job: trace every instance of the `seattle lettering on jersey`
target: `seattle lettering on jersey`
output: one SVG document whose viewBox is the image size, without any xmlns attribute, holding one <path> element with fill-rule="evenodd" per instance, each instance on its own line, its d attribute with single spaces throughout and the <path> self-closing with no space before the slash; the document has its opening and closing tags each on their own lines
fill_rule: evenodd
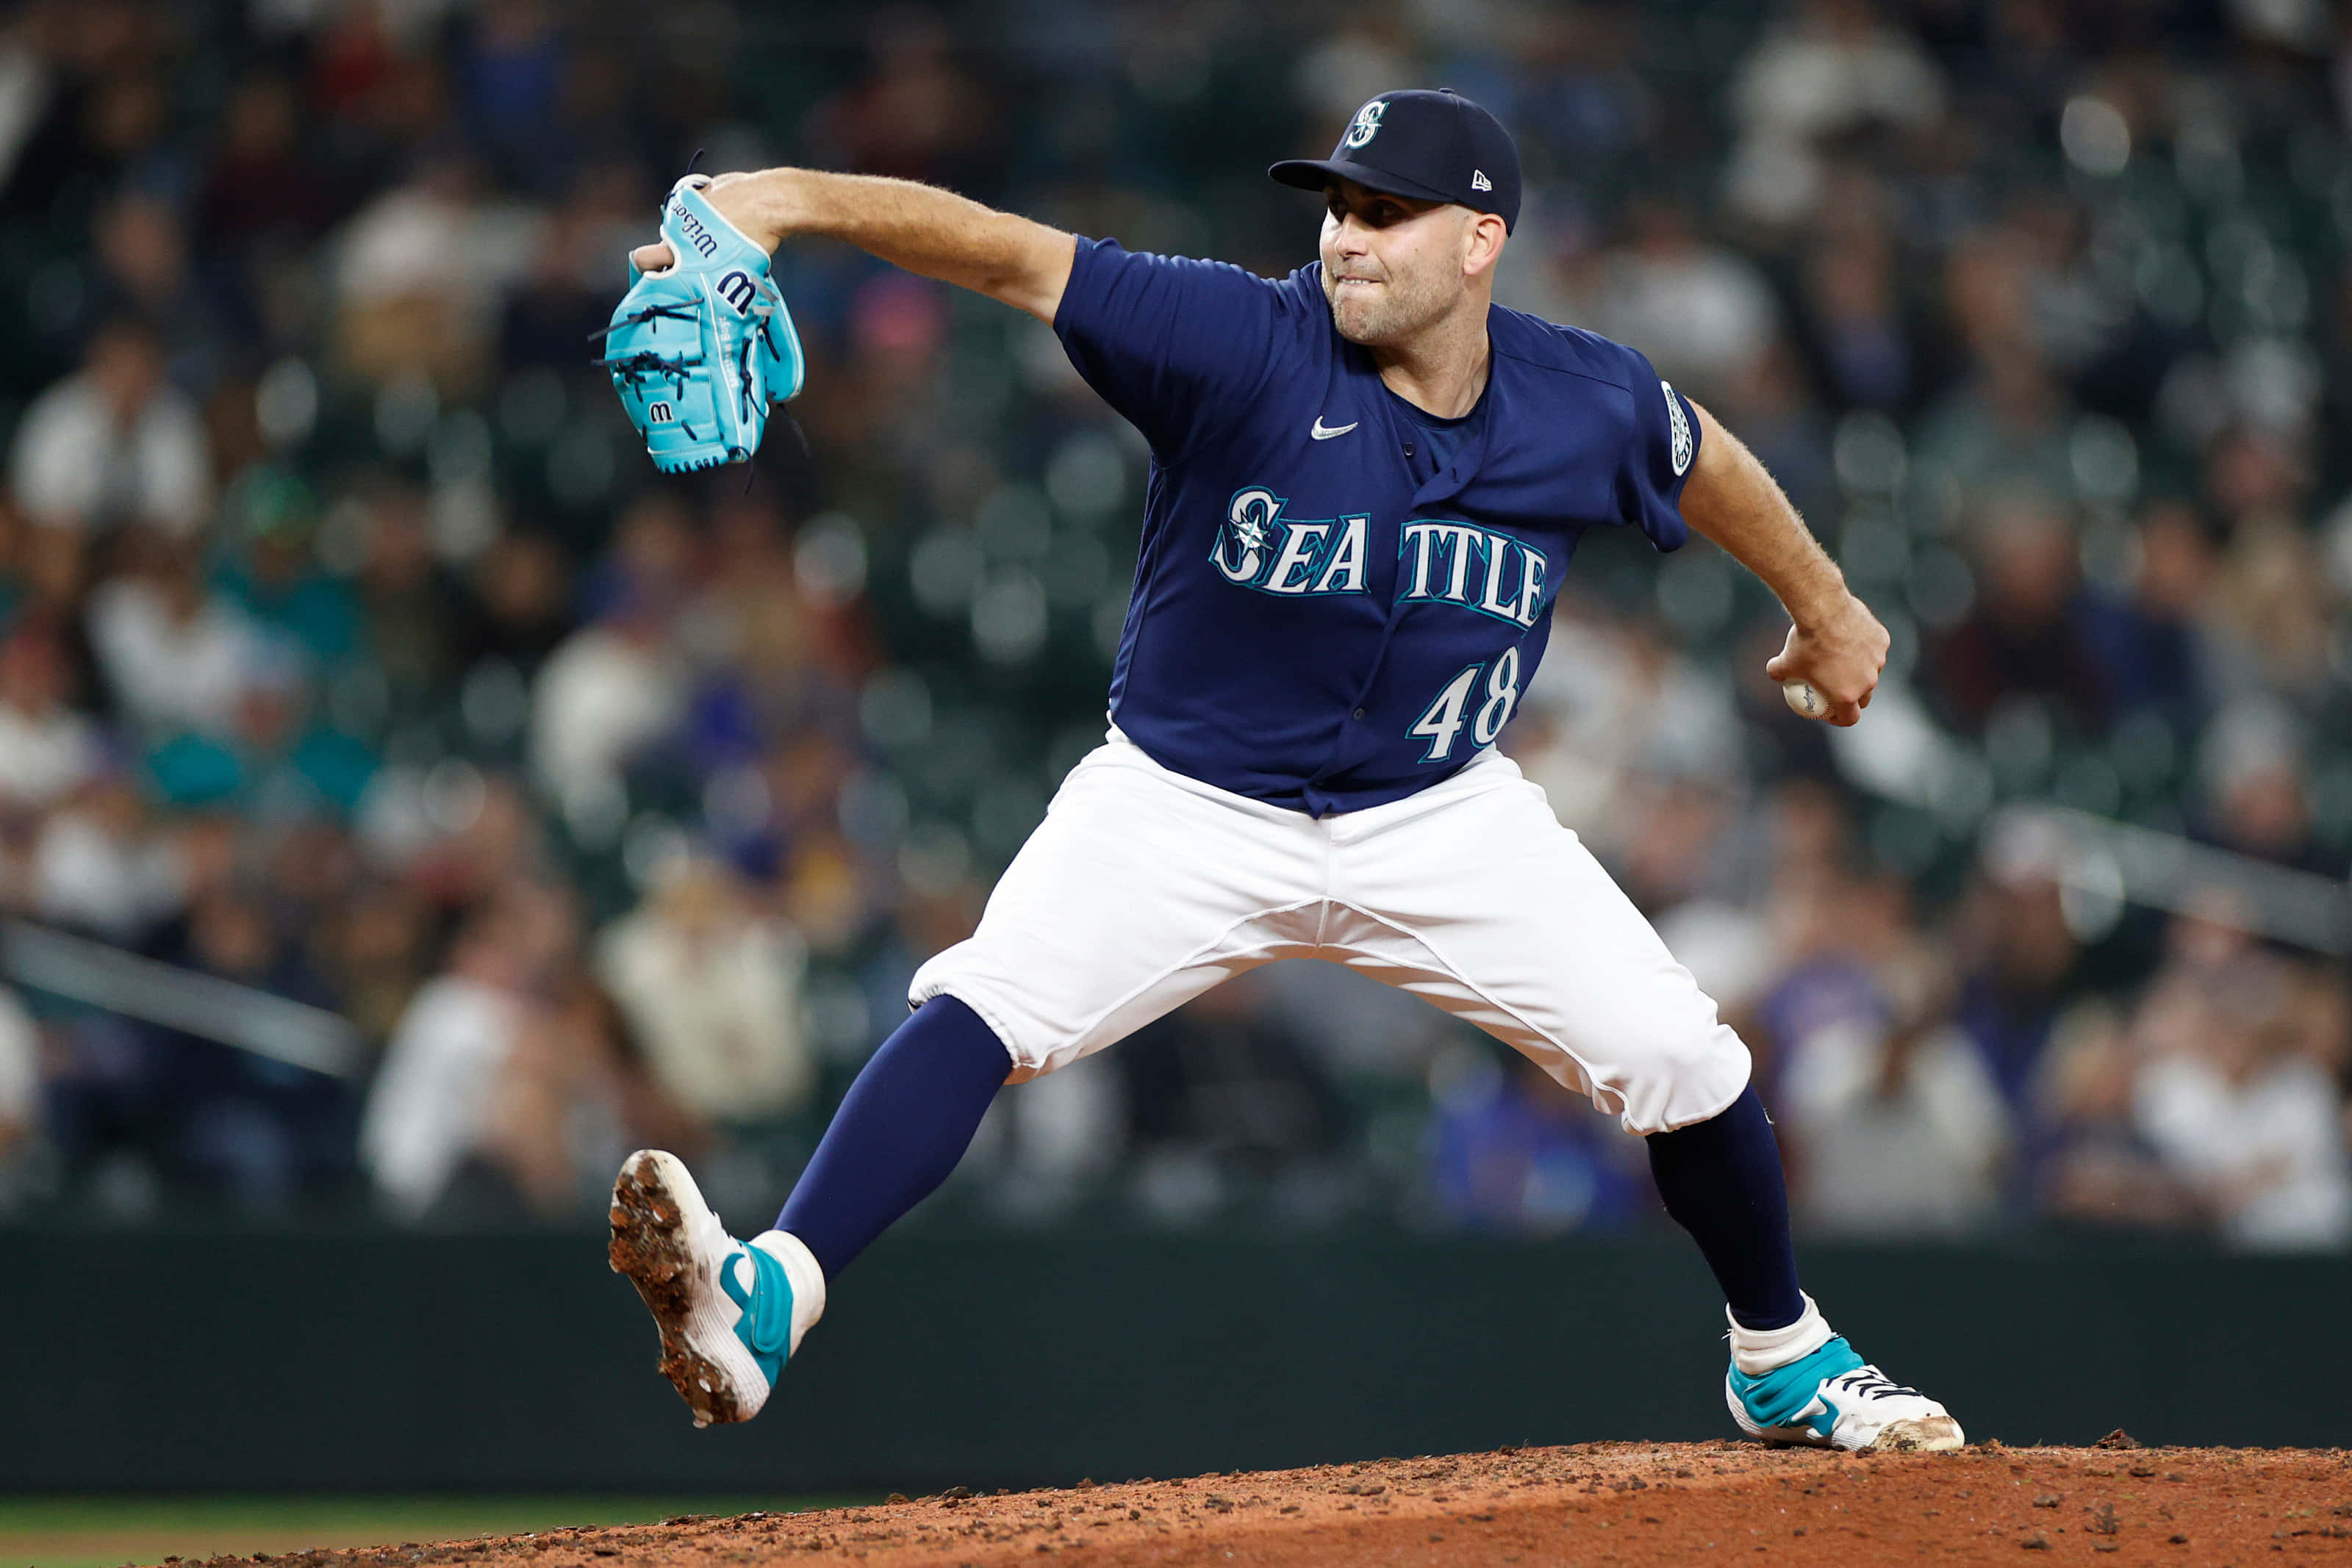
<svg viewBox="0 0 2352 1568">
<path fill-rule="evenodd" d="M 1292 596 L 1367 592 L 1365 558 L 1369 515 L 1310 521 L 1283 517 L 1285 499 L 1263 486 L 1248 486 L 1233 496 L 1210 559 L 1228 581 L 1260 591 Z M 1409 521 L 1401 532 L 1399 601 L 1451 602 L 1524 629 L 1532 627 L 1544 608 L 1549 563 L 1544 553 L 1508 534 L 1455 521 L 1419 518 Z"/>
<path fill-rule="evenodd" d="M 1281 517 L 1285 499 L 1261 486 L 1247 486 L 1234 494 L 1210 559 L 1230 582 L 1263 592 L 1285 596 L 1365 593 L 1368 514 L 1314 522 Z"/>
<path fill-rule="evenodd" d="M 1401 534 L 1399 601 L 1427 601 L 1458 604 L 1523 628 L 1532 627 L 1544 608 L 1549 561 L 1543 553 L 1508 534 L 1453 521 L 1417 518 L 1407 521 Z"/>
<path fill-rule="evenodd" d="M 1420 455 L 1419 429 L 1366 350 L 1338 336 L 1315 265 L 1274 280 L 1223 264 L 1129 253 L 1109 241 L 1081 241 L 1054 325 L 1076 370 L 1146 440 L 1152 455 L 1137 577 L 1113 669 L 1109 715 L 1120 732 L 1162 766 L 1229 792 L 1314 815 L 1378 807 L 1428 787 L 1496 742 L 1541 664 L 1559 591 L 1581 535 L 1596 528 L 1635 526 L 1661 550 L 1677 547 L 1688 531 L 1676 506 L 1701 436 L 1696 415 L 1634 350 L 1496 306 L 1489 310 L 1486 388 L 1444 465 Z"/>
</svg>

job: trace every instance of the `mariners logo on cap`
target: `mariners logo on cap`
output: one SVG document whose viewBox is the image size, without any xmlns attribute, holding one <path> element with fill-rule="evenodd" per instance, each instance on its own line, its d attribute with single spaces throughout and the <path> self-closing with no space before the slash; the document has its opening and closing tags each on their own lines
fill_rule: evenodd
<svg viewBox="0 0 2352 1568">
<path fill-rule="evenodd" d="M 1343 144 L 1349 149 L 1359 149 L 1369 143 L 1379 130 L 1382 115 L 1387 106 L 1384 100 L 1375 99 L 1366 103 L 1359 110 L 1343 139 Z"/>
</svg>

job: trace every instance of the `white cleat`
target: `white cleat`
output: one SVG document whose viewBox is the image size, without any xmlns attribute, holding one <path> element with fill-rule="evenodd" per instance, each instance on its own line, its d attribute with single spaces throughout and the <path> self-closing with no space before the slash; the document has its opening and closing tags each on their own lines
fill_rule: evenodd
<svg viewBox="0 0 2352 1568">
<path fill-rule="evenodd" d="M 1736 1422 L 1748 1435 L 1769 1444 L 1804 1445 L 1845 1450 L 1890 1452 L 1957 1450 L 1966 1444 L 1961 1427 L 1939 1403 L 1888 1378 L 1875 1366 L 1864 1363 L 1843 1337 L 1832 1334 L 1809 1297 L 1804 1319 L 1784 1329 L 1758 1334 L 1733 1324 L 1733 1360 L 1726 1383 L 1726 1399 Z"/>
<path fill-rule="evenodd" d="M 697 1427 L 749 1420 L 763 1406 L 787 1359 L 822 1312 L 825 1287 L 814 1259 L 795 1238 L 775 1230 L 745 1244 L 733 1239 L 707 1205 L 683 1163 L 667 1152 L 648 1150 L 631 1155 L 615 1181 L 610 1214 L 609 1265 L 632 1281 L 656 1322 L 662 1347 L 659 1368 L 691 1407 Z"/>
</svg>

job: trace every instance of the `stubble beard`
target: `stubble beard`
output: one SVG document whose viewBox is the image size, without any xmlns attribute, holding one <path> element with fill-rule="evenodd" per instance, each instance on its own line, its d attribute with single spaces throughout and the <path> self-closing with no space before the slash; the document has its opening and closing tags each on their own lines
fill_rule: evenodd
<svg viewBox="0 0 2352 1568">
<path fill-rule="evenodd" d="M 1327 265 L 1321 282 L 1336 329 L 1344 339 L 1365 347 L 1388 347 L 1412 338 L 1445 314 L 1446 303 L 1433 279 L 1407 280 L 1391 275 L 1369 298 L 1360 293 L 1343 299 Z"/>
</svg>

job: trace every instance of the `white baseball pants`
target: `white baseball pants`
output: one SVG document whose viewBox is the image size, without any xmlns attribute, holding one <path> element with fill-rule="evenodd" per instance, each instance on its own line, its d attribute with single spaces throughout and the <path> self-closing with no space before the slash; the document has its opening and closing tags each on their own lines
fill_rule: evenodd
<svg viewBox="0 0 2352 1568">
<path fill-rule="evenodd" d="M 1743 1091 L 1751 1068 L 1748 1050 L 1640 913 L 1512 761 L 1490 750 L 1441 783 L 1401 801 L 1318 820 L 1217 789 L 1162 768 L 1116 730 L 1066 779 L 1045 818 L 994 888 L 975 935 L 922 965 L 910 985 L 911 1005 L 948 993 L 968 1004 L 1007 1044 L 1018 1082 L 1098 1051 L 1234 975 L 1279 958 L 1330 960 L 1425 998 L 1517 1049 L 1639 1134 L 1674 1129 L 1717 1116 Z"/>
</svg>

